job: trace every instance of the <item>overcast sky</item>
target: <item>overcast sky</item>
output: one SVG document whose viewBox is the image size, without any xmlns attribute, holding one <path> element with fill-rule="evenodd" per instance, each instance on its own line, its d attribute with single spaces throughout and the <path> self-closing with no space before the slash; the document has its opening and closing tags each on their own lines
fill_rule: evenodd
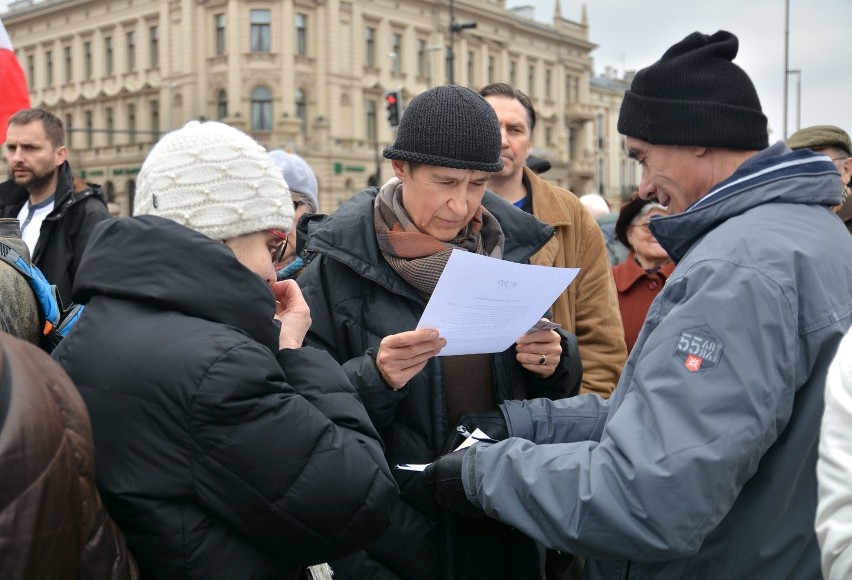
<svg viewBox="0 0 852 580">
<path fill-rule="evenodd" d="M 602 73 L 605 66 L 614 66 L 620 71 L 643 68 L 658 60 L 668 47 L 695 31 L 710 34 L 720 29 L 728 30 L 740 38 L 740 50 L 735 62 L 749 74 L 756 86 L 764 111 L 768 118 L 773 141 L 782 138 L 783 122 L 785 0 L 586 0 L 591 40 L 599 46 L 592 53 L 596 73 Z M 834 124 L 852 134 L 852 0 L 789 0 L 790 10 L 789 41 L 789 70 L 801 69 L 801 125 Z M 507 7 L 530 5 L 536 8 L 536 19 L 546 23 L 552 22 L 556 0 L 506 0 Z M 788 94 L 788 133 L 795 132 L 797 120 L 797 76 L 790 75 Z M 561 0 L 563 18 L 580 21 L 582 1 L 576 0 Z"/>
<path fill-rule="evenodd" d="M 596 73 L 601 73 L 606 65 L 616 67 L 620 73 L 650 65 L 670 46 L 695 30 L 709 34 L 721 29 L 729 30 L 740 38 L 740 53 L 735 61 L 748 73 L 756 85 L 765 113 L 769 119 L 772 140 L 782 138 L 783 122 L 785 0 L 586 0 L 590 27 L 590 39 L 599 46 L 592 54 Z M 801 125 L 835 124 L 852 134 L 852 0 L 790 0 L 789 70 L 801 70 Z M 551 24 L 556 0 L 506 0 L 507 7 L 534 5 L 536 19 Z M 791 74 L 788 87 L 788 133 L 795 131 L 797 120 L 797 77 Z M 579 22 L 583 2 L 576 0 L 560 0 L 563 17 Z M 6 10 L 8 0 L 0 0 L 0 14 Z"/>
</svg>

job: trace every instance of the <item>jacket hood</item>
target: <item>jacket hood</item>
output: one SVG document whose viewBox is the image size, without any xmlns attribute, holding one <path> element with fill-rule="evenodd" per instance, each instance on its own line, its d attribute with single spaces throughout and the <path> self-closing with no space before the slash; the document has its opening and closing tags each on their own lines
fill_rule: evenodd
<svg viewBox="0 0 852 580">
<path fill-rule="evenodd" d="M 837 169 L 828 157 L 805 150 L 792 151 L 780 141 L 744 162 L 732 176 L 715 186 L 685 212 L 677 215 L 651 218 L 651 229 L 657 239 L 673 260 L 678 263 L 696 242 L 723 222 L 742 214 L 758 206 L 770 203 L 835 206 L 842 200 L 842 187 Z"/>
<path fill-rule="evenodd" d="M 419 294 L 392 269 L 382 255 L 375 234 L 365 239 L 363 232 L 375 232 L 373 204 L 379 190 L 375 188 L 369 188 L 360 192 L 343 204 L 333 213 L 323 217 L 315 216 L 305 222 L 300 233 L 312 232 L 306 247 L 307 254 L 318 253 L 327 255 L 351 268 L 361 276 L 376 282 L 393 292 L 422 300 Z M 481 204 L 497 218 L 506 237 L 503 259 L 518 262 L 525 262 L 554 235 L 553 227 L 541 222 L 533 216 L 513 206 L 492 192 L 486 191 Z"/>
<path fill-rule="evenodd" d="M 94 229 L 75 279 L 73 295 L 75 302 L 86 304 L 95 297 L 102 296 L 142 303 L 160 310 L 170 310 L 234 327 L 276 352 L 278 344 L 279 324 L 274 318 L 275 301 L 271 290 L 262 278 L 242 265 L 227 246 L 169 220 L 155 216 L 140 216 L 100 222 Z"/>
</svg>

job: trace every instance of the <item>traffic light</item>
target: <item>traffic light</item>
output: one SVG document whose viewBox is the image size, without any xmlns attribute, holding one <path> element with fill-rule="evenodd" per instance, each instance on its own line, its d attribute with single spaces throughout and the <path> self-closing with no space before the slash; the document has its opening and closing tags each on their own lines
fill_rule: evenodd
<svg viewBox="0 0 852 580">
<path fill-rule="evenodd" d="M 402 100 L 402 92 L 400 89 L 386 91 L 384 96 L 388 118 L 389 127 L 392 129 L 397 129 L 403 111 Z"/>
</svg>

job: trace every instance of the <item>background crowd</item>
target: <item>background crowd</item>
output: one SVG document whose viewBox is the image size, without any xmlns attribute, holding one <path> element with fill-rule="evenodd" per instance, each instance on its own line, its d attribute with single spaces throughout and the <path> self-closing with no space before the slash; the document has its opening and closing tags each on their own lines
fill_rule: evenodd
<svg viewBox="0 0 852 580">
<path fill-rule="evenodd" d="M 385 183 L 356 193 L 331 214 L 320 214 L 317 178 L 303 158 L 283 150 L 266 151 L 249 136 L 220 122 L 193 122 L 160 138 L 139 171 L 132 218 L 112 218 L 100 187 L 73 178 L 61 121 L 43 109 L 26 109 L 10 117 L 5 145 L 11 175 L 0 191 L 0 577 L 389 579 L 408 578 L 844 578 L 852 576 L 852 265 L 852 141 L 834 126 L 809 127 L 772 144 L 754 83 L 736 64 L 736 35 L 691 33 L 633 78 L 617 124 L 643 176 L 637 192 L 615 213 L 600 196 L 576 196 L 528 166 L 537 113 L 529 97 L 507 82 L 475 90 L 453 84 L 432 88 L 410 100 L 393 144 L 383 151 L 395 175 Z M 503 352 L 441 357 L 446 341 L 437 330 L 415 328 L 452 252 L 458 250 L 522 264 L 580 268 L 579 276 L 541 317 L 556 324 L 528 331 Z M 488 437 L 456 451 L 477 427 Z M 424 472 L 398 469 L 398 464 L 427 464 Z"/>
</svg>

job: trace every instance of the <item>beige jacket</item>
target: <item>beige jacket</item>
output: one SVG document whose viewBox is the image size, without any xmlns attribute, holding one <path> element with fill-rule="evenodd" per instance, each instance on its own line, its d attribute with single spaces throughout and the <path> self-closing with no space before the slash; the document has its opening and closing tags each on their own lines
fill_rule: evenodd
<svg viewBox="0 0 852 580">
<path fill-rule="evenodd" d="M 627 358 L 627 353 L 616 291 L 601 229 L 575 195 L 542 179 L 526 167 L 524 172 L 531 185 L 533 214 L 540 220 L 555 227 L 556 235 L 530 259 L 531 264 L 560 267 L 580 267 L 579 275 L 553 305 L 553 320 L 577 336 L 584 370 L 580 393 L 596 393 L 607 398 L 615 388 Z"/>
</svg>

